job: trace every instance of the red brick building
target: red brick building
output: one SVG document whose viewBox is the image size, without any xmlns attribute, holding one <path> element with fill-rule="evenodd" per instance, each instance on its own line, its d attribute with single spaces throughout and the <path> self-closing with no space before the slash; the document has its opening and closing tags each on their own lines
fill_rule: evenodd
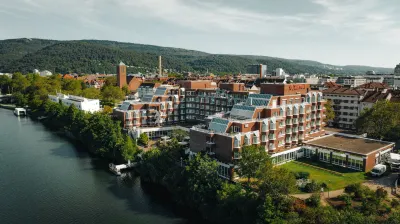
<svg viewBox="0 0 400 224">
<path fill-rule="evenodd" d="M 321 136 L 325 134 L 323 121 L 325 109 L 324 106 L 326 102 L 322 98 L 322 93 L 311 91 L 309 84 L 261 84 L 261 94 L 249 94 L 245 102 L 234 105 L 228 118 L 214 118 L 206 128 L 192 127 L 190 134 L 191 139 L 190 141 L 191 151 L 196 152 L 206 152 L 211 155 L 213 155 L 222 162 L 229 163 L 236 159 L 240 159 L 241 148 L 246 145 L 260 145 L 267 151 L 272 154 L 284 151 L 297 146 L 310 139 Z"/>
</svg>

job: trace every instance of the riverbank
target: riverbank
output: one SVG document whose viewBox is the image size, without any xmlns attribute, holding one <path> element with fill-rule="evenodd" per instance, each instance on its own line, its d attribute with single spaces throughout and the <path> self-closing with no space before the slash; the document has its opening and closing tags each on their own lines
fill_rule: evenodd
<svg viewBox="0 0 400 224">
<path fill-rule="evenodd" d="M 0 108 L 6 109 L 9 110 L 14 110 L 16 107 L 16 105 L 10 104 L 0 104 Z"/>
<path fill-rule="evenodd" d="M 141 182 L 140 177 L 133 172 L 128 172 L 119 178 L 109 173 L 107 160 L 91 156 L 83 146 L 72 144 L 63 137 L 51 131 L 42 124 L 25 117 L 16 117 L 10 110 L 0 109 L 0 118 L 2 126 L 8 128 L 0 128 L 0 180 L 0 217 L 1 223 L 13 224 L 22 223 L 29 223 L 33 224 L 48 223 L 68 224 L 73 223 L 87 223 L 108 224 L 113 223 L 130 224 L 164 223 L 170 224 L 203 223 L 181 213 L 168 196 L 163 196 L 165 193 L 151 187 Z"/>
</svg>

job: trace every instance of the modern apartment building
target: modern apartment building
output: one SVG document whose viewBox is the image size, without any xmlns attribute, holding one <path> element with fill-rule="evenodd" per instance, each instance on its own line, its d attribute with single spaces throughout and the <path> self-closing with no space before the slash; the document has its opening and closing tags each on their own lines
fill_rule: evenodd
<svg viewBox="0 0 400 224">
<path fill-rule="evenodd" d="M 366 83 L 367 81 L 367 79 L 365 77 L 361 76 L 341 76 L 340 78 L 339 76 L 336 82 L 336 83 L 344 86 L 352 88 L 357 87 L 361 85 Z"/>
<path fill-rule="evenodd" d="M 186 103 L 185 107 L 182 107 L 181 114 L 184 114 L 187 121 L 203 121 L 210 115 L 221 112 L 226 112 L 230 111 L 235 104 L 246 101 L 248 96 L 250 93 L 249 91 L 245 91 L 245 87 L 244 83 L 221 83 L 219 89 L 207 88 L 209 89 L 185 89 L 185 94 Z"/>
<path fill-rule="evenodd" d="M 145 96 L 140 102 L 134 101 L 124 101 L 121 106 L 113 111 L 113 115 L 122 122 L 124 128 L 129 130 L 135 127 L 146 127 L 176 124 L 185 119 L 184 116 L 180 116 L 180 111 L 181 103 L 185 101 L 184 96 L 185 98 L 184 90 L 176 86 L 162 85 L 156 89 L 155 94 Z"/>
<path fill-rule="evenodd" d="M 144 82 L 140 84 L 140 85 L 137 89 L 138 96 L 139 98 L 143 98 L 148 95 L 153 95 L 158 87 L 162 85 L 159 83 L 152 83 Z"/>
<path fill-rule="evenodd" d="M 83 111 L 92 113 L 97 112 L 101 110 L 100 105 L 100 100 L 98 99 L 89 99 L 82 97 L 70 95 L 67 95 L 58 93 L 57 95 L 48 95 L 48 98 L 52 101 L 57 103 L 62 102 L 65 106 L 75 105 L 76 108 Z"/>
<path fill-rule="evenodd" d="M 223 118 L 213 118 L 211 122 L 205 127 L 197 126 L 193 127 L 190 132 L 190 144 L 192 152 L 205 152 L 213 156 L 223 163 L 228 164 L 240 158 L 242 147 L 248 145 L 260 145 L 271 154 L 279 153 L 297 146 L 310 139 L 324 135 L 323 122 L 325 109 L 324 106 L 326 102 L 322 97 L 322 93 L 311 91 L 309 84 L 261 84 L 261 94 L 249 94 L 245 102 L 235 104 L 227 117 Z"/>
<path fill-rule="evenodd" d="M 329 100 L 332 102 L 332 106 L 335 113 L 335 119 L 327 122 L 329 126 L 333 126 L 341 128 L 353 129 L 355 128 L 354 123 L 360 114 L 360 110 L 359 105 L 363 97 L 366 92 L 365 90 L 349 88 L 339 87 L 334 87 L 323 91 L 323 96 L 325 100 Z"/>
</svg>

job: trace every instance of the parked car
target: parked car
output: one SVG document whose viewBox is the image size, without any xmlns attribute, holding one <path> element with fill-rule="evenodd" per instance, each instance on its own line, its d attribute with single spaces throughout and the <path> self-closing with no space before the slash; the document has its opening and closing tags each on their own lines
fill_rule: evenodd
<svg viewBox="0 0 400 224">
<path fill-rule="evenodd" d="M 371 171 L 371 175 L 374 176 L 378 177 L 385 173 L 387 168 L 386 165 L 381 164 L 377 164 L 379 165 L 374 166 L 372 170 Z"/>
</svg>

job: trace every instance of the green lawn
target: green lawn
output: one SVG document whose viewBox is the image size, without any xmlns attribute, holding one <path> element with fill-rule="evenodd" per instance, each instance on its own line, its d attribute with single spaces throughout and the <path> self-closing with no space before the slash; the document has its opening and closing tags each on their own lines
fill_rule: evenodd
<svg viewBox="0 0 400 224">
<path fill-rule="evenodd" d="M 319 183 L 326 183 L 331 190 L 335 190 L 342 189 L 346 186 L 350 184 L 362 182 L 366 180 L 365 173 L 363 172 L 355 172 L 357 171 L 345 170 L 348 172 L 340 172 L 343 176 L 336 175 L 329 172 L 300 164 L 293 162 L 289 162 L 278 167 L 285 168 L 293 172 L 306 172 L 310 173 L 309 179 L 314 180 Z M 337 172 L 338 170 L 331 169 Z M 312 164 L 315 165 L 317 164 Z"/>
</svg>

